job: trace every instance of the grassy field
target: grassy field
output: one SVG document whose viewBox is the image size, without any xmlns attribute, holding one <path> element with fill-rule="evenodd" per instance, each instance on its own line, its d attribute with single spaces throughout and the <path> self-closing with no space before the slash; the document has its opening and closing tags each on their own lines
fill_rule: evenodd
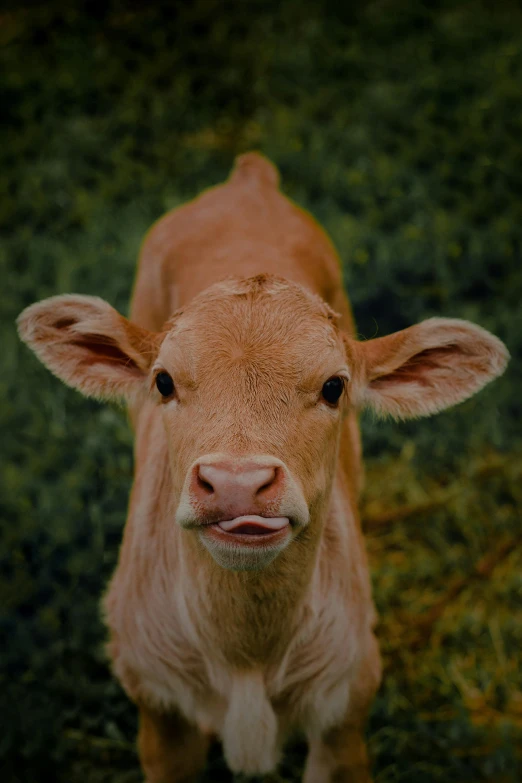
<svg viewBox="0 0 522 783">
<path fill-rule="evenodd" d="M 385 677 L 367 732 L 378 783 L 516 783 L 522 779 L 522 198 L 522 14 L 514 3 L 444 2 L 425 4 L 395 0 L 347 3 L 300 0 L 196 0 L 191 3 L 17 3 L 0 13 L 0 102 L 4 115 L 0 153 L 0 302 L 2 318 L 0 528 L 0 780 L 5 783 L 132 783 L 141 780 L 134 748 L 135 711 L 107 670 L 98 601 L 117 558 L 132 470 L 131 435 L 123 412 L 82 399 L 52 377 L 17 339 L 13 320 L 26 304 L 64 291 L 97 294 L 126 312 L 140 240 L 151 223 L 164 212 L 226 176 L 236 153 L 259 148 L 280 166 L 285 192 L 316 214 L 338 246 L 361 335 L 384 334 L 435 314 L 474 320 L 504 339 L 514 357 L 505 376 L 472 400 L 436 418 L 400 425 L 365 418 L 362 422 L 369 468 L 363 506 L 385 664 Z M 289 783 L 299 779 L 304 747 L 291 747 L 280 774 Z M 231 780 L 217 750 L 211 759 L 204 783 Z"/>
</svg>

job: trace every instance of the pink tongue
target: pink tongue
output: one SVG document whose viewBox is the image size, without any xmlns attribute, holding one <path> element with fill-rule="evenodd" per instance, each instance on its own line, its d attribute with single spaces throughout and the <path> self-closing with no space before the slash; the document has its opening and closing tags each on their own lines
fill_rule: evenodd
<svg viewBox="0 0 522 783">
<path fill-rule="evenodd" d="M 282 529 L 289 524 L 289 518 L 267 518 L 254 515 L 248 515 L 225 521 L 219 523 L 219 527 L 226 532 L 241 532 L 241 528 L 245 528 L 243 532 L 254 534 L 257 530 L 259 533 L 268 532 L 274 532 Z"/>
</svg>

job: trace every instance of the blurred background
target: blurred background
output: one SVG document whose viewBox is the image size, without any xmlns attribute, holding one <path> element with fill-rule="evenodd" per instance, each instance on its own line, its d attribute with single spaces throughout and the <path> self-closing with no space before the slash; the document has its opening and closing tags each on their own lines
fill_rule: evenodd
<svg viewBox="0 0 522 783">
<path fill-rule="evenodd" d="M 370 339 L 434 315 L 471 319 L 505 340 L 513 357 L 505 376 L 465 404 L 431 419 L 400 424 L 362 419 L 368 474 L 363 506 L 386 674 L 367 729 L 377 782 L 512 783 L 522 780 L 522 307 L 522 12 L 515 2 L 380 0 L 364 2 L 273 0 L 124 3 L 4 2 L 0 17 L 0 106 L 3 113 L 0 150 L 0 297 L 2 324 L 0 388 L 1 453 L 0 650 L 0 780 L 4 783 L 136 783 L 141 780 L 134 748 L 135 710 L 108 671 L 98 601 L 115 565 L 132 473 L 132 437 L 124 412 L 83 399 L 52 377 L 17 339 L 13 320 L 27 304 L 57 293 L 99 294 L 126 314 L 140 242 L 151 223 L 165 212 L 226 177 L 236 153 L 259 148 L 280 167 L 284 191 L 316 216 L 331 235 L 341 255 L 360 334 Z M 289 783 L 299 780 L 304 747 L 290 747 L 280 774 Z M 231 780 L 217 749 L 204 782 Z"/>
</svg>

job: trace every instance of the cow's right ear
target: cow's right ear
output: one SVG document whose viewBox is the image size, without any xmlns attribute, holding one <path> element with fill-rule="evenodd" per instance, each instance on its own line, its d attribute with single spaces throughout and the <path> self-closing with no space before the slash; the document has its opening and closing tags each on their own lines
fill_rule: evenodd
<svg viewBox="0 0 522 783">
<path fill-rule="evenodd" d="M 49 298 L 28 307 L 20 315 L 17 321 L 20 337 L 35 353 L 45 366 L 65 383 L 86 395 L 104 399 L 131 400 L 142 387 L 150 366 L 159 348 L 160 336 L 135 325 L 122 316 L 101 298 L 76 295 L 64 295 Z"/>
</svg>

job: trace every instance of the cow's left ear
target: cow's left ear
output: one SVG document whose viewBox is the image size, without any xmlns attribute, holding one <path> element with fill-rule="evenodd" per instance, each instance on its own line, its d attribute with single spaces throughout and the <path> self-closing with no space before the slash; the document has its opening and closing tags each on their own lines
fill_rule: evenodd
<svg viewBox="0 0 522 783">
<path fill-rule="evenodd" d="M 455 319 L 433 318 L 388 336 L 351 344 L 358 366 L 359 402 L 382 415 L 390 415 L 396 418 L 409 418 L 431 415 L 465 400 L 503 372 L 509 359 L 509 354 L 504 344 L 489 332 L 467 321 Z"/>
<path fill-rule="evenodd" d="M 152 361 L 157 353 L 161 337 L 132 323 L 122 316 L 101 298 L 76 295 L 64 295 L 49 298 L 30 306 L 23 311 L 17 320 L 20 337 L 31 348 L 46 367 L 63 381 L 87 396 L 93 396 L 102 399 L 132 399 L 142 387 Z"/>
</svg>

